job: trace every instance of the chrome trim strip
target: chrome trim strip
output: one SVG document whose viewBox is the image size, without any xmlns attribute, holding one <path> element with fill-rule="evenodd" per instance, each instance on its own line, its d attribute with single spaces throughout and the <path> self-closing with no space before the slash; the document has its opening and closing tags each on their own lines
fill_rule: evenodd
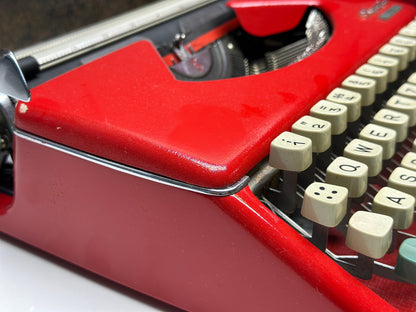
<svg viewBox="0 0 416 312">
<path fill-rule="evenodd" d="M 163 0 L 136 9 L 120 15 L 52 39 L 28 47 L 15 52 L 16 57 L 19 59 L 29 56 L 35 57 L 41 70 L 48 68 L 79 55 L 143 30 L 171 19 L 216 1 L 218 0 Z"/>
<path fill-rule="evenodd" d="M 18 137 L 23 139 L 67 154 L 105 167 L 114 170 L 140 178 L 185 190 L 201 194 L 213 196 L 227 196 L 235 194 L 248 185 L 249 177 L 245 176 L 234 184 L 223 188 L 207 188 L 190 184 L 152 173 L 128 166 L 83 152 L 48 140 L 28 133 L 21 130 L 15 129 L 14 134 Z"/>
</svg>

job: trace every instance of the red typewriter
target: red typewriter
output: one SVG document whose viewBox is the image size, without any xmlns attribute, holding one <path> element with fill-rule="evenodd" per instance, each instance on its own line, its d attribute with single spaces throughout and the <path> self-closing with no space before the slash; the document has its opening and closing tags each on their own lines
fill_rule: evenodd
<svg viewBox="0 0 416 312">
<path fill-rule="evenodd" d="M 1 232 L 118 283 L 188 311 L 416 311 L 416 228 L 414 220 L 416 185 L 416 6 L 413 1 L 245 0 L 219 1 L 167 0 L 18 52 L 1 51 L 0 105 L 1 109 L 0 226 Z"/>
</svg>

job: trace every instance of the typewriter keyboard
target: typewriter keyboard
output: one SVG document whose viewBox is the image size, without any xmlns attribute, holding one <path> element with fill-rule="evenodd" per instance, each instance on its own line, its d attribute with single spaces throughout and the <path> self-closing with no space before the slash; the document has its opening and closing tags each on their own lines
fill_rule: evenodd
<svg viewBox="0 0 416 312">
<path fill-rule="evenodd" d="M 310 114 L 301 118 L 292 125 L 291 131 L 283 132 L 272 141 L 268 165 L 278 170 L 259 196 L 262 202 L 340 265 L 382 297 L 386 297 L 399 282 L 408 285 L 400 288 L 403 293 L 393 305 L 397 307 L 412 310 L 416 309 L 415 297 L 416 273 L 416 225 L 414 220 L 416 187 L 416 22 L 411 22 L 363 64 L 338 87 L 311 108 Z"/>
</svg>

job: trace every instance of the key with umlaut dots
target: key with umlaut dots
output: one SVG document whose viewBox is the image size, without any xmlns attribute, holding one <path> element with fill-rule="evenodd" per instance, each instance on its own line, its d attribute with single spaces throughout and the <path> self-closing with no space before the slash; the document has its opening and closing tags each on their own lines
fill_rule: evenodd
<svg viewBox="0 0 416 312">
<path fill-rule="evenodd" d="M 311 242 L 318 248 L 323 251 L 325 251 L 328 237 L 328 228 L 337 226 L 343 219 L 346 214 L 348 198 L 348 190 L 344 187 L 328 184 L 326 183 L 314 182 L 306 189 L 302 205 L 301 214 L 306 218 L 313 222 L 313 229 Z"/>
</svg>

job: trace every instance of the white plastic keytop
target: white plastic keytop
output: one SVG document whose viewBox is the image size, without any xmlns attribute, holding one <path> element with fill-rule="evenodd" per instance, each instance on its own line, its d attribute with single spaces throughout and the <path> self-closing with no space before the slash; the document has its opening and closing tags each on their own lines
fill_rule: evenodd
<svg viewBox="0 0 416 312">
<path fill-rule="evenodd" d="M 384 256 L 390 246 L 392 239 L 392 232 L 393 220 L 391 217 L 375 213 L 364 211 L 358 211 L 350 218 L 345 242 L 348 247 L 357 252 L 374 259 L 378 259 Z"/>
<path fill-rule="evenodd" d="M 405 154 L 401 161 L 400 165 L 405 168 L 416 171 L 416 153 L 414 152 L 409 152 Z"/>
<path fill-rule="evenodd" d="M 361 106 L 369 106 L 373 104 L 375 100 L 376 81 L 373 79 L 363 77 L 356 75 L 351 75 L 345 79 L 342 83 L 342 87 L 361 94 Z"/>
<path fill-rule="evenodd" d="M 404 192 L 416 197 L 416 171 L 400 167 L 396 167 L 390 175 L 388 181 L 388 186 L 392 187 L 393 188 Z"/>
<path fill-rule="evenodd" d="M 347 128 L 347 107 L 343 105 L 332 102 L 331 101 L 321 100 L 311 108 L 310 113 L 311 116 L 325 120 L 331 123 L 331 133 L 334 135 L 338 135 L 344 132 Z"/>
<path fill-rule="evenodd" d="M 408 78 L 407 81 L 408 82 L 414 84 L 416 84 L 416 73 L 411 74 Z"/>
<path fill-rule="evenodd" d="M 287 131 L 282 133 L 271 142 L 269 161 L 270 166 L 283 170 L 289 171 L 300 172 L 308 168 L 312 162 L 312 142 L 309 138 L 293 133 Z"/>
<path fill-rule="evenodd" d="M 409 54 L 410 52 L 408 48 L 404 47 L 402 47 L 390 44 L 386 44 L 380 48 L 379 52 L 382 54 L 389 56 L 398 58 L 399 62 L 399 70 L 404 70 L 407 68 L 409 60 Z"/>
<path fill-rule="evenodd" d="M 409 118 L 407 114 L 402 113 L 389 109 L 380 109 L 375 115 L 373 119 L 373 123 L 392 129 L 396 131 L 396 142 L 402 142 L 406 139 L 408 134 L 408 130 Z"/>
<path fill-rule="evenodd" d="M 416 125 L 416 100 L 403 96 L 398 95 L 393 95 L 387 102 L 386 104 L 386 108 L 401 112 L 407 114 L 409 118 L 409 127 L 412 127 Z M 415 79 L 416 81 L 416 77 L 415 75 Z"/>
<path fill-rule="evenodd" d="M 336 88 L 327 96 L 327 100 L 336 103 L 344 105 L 347 107 L 347 122 L 353 122 L 359 119 L 361 112 L 361 94 L 353 91 L 342 88 Z"/>
<path fill-rule="evenodd" d="M 348 197 L 348 190 L 344 187 L 324 183 L 314 182 L 306 189 L 302 206 L 301 214 L 306 218 L 316 223 L 329 227 L 334 227 L 338 225 L 344 217 L 346 213 Z"/>
<path fill-rule="evenodd" d="M 310 138 L 312 142 L 312 151 L 315 153 L 321 153 L 327 150 L 331 145 L 331 123 L 325 120 L 320 119 L 310 116 L 303 116 L 297 121 L 292 125 L 292 132 Z"/>
<path fill-rule="evenodd" d="M 403 27 L 399 32 L 399 34 L 404 36 L 416 38 L 416 29 L 406 26 L 408 27 Z"/>
<path fill-rule="evenodd" d="M 361 131 L 359 135 L 360 139 L 372 142 L 381 145 L 383 148 L 383 159 L 391 159 L 395 152 L 396 138 L 396 131 L 392 129 L 381 126 L 374 124 L 367 124 Z"/>
<path fill-rule="evenodd" d="M 332 184 L 342 186 L 347 188 L 349 192 L 349 197 L 356 198 L 361 197 L 365 192 L 367 188 L 368 168 L 366 164 L 341 156 L 332 161 L 328 167 L 326 171 L 326 182 Z"/>
<path fill-rule="evenodd" d="M 396 79 L 397 81 L 399 65 L 399 60 L 396 58 L 380 54 L 376 54 L 369 59 L 367 63 L 378 66 L 383 67 L 389 70 L 388 77 L 388 82 L 394 82 Z"/>
<path fill-rule="evenodd" d="M 359 139 L 354 139 L 345 147 L 343 155 L 348 158 L 364 163 L 368 166 L 368 176 L 371 177 L 377 176 L 382 170 L 383 154 L 383 148 L 379 145 L 374 143 Z"/>
<path fill-rule="evenodd" d="M 398 88 L 397 93 L 400 95 L 412 98 L 412 99 L 416 99 L 416 85 L 411 83 L 404 83 Z"/>
<path fill-rule="evenodd" d="M 416 39 L 400 35 L 395 35 L 390 41 L 391 44 L 400 46 L 407 47 L 409 50 L 409 60 L 412 61 L 416 59 Z"/>
<path fill-rule="evenodd" d="M 383 187 L 379 191 L 374 198 L 372 206 L 372 210 L 373 212 L 385 215 L 392 217 L 394 222 L 392 227 L 395 229 L 404 230 L 410 227 L 413 221 L 414 210 L 415 204 L 415 198 L 408 194 L 392 188 L 390 187 Z"/>
<path fill-rule="evenodd" d="M 365 64 L 363 65 L 357 69 L 356 74 L 360 75 L 361 76 L 369 78 L 376 80 L 376 90 L 375 90 L 377 94 L 383 93 L 387 88 L 388 76 L 388 69 L 370 64 Z"/>
</svg>

